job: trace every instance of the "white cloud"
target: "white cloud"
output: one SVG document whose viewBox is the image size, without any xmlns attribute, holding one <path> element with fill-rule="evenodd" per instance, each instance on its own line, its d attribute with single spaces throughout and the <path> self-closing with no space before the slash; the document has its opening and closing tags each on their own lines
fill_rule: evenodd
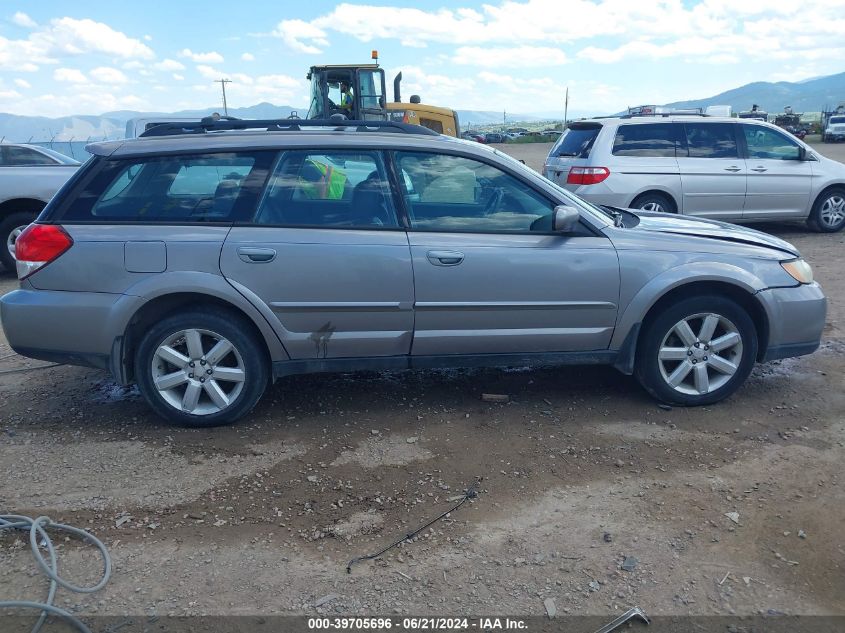
<svg viewBox="0 0 845 633">
<path fill-rule="evenodd" d="M 0 90 L 0 99 L 7 101 L 17 99 L 23 97 L 20 93 L 14 90 Z"/>
<path fill-rule="evenodd" d="M 178 53 L 178 56 L 190 59 L 195 62 L 200 63 L 222 63 L 224 60 L 223 56 L 218 53 L 213 51 L 204 53 L 194 52 L 187 48 Z"/>
<path fill-rule="evenodd" d="M 174 73 L 172 76 L 174 80 L 181 81 L 183 81 L 185 77 L 182 75 Z"/>
<path fill-rule="evenodd" d="M 201 64 L 196 66 L 196 70 L 198 71 L 200 75 L 208 79 L 215 80 L 224 78 L 223 73 L 208 65 Z"/>
<path fill-rule="evenodd" d="M 113 29 L 106 24 L 89 19 L 78 20 L 68 17 L 51 20 L 50 26 L 43 30 L 33 33 L 30 37 L 36 44 L 43 45 L 51 55 L 59 53 L 73 55 L 91 52 L 102 53 L 123 58 L 131 58 L 150 59 L 154 57 L 153 51 L 137 39 L 132 38 L 119 31 Z"/>
<path fill-rule="evenodd" d="M 250 53 L 246 52 L 241 55 L 241 60 L 251 62 L 255 60 L 255 56 Z"/>
<path fill-rule="evenodd" d="M 88 81 L 87 77 L 78 69 L 66 68 L 59 68 L 54 70 L 53 74 L 53 78 L 57 81 L 71 83 L 87 83 Z"/>
<path fill-rule="evenodd" d="M 122 68 L 126 70 L 135 70 L 145 68 L 146 64 L 136 60 L 126 62 L 122 64 Z"/>
<path fill-rule="evenodd" d="M 89 75 L 95 80 L 101 83 L 112 84 L 120 84 L 127 83 L 128 79 L 125 74 L 115 68 L 107 67 L 97 67 L 89 72 Z"/>
<path fill-rule="evenodd" d="M 308 54 L 318 54 L 322 52 L 321 47 L 328 47 L 329 43 L 326 37 L 326 32 L 314 24 L 306 22 L 297 19 L 295 20 L 285 20 L 280 22 L 271 34 L 278 37 L 291 49 L 298 52 Z M 303 40 L 311 40 L 310 44 L 303 42 Z"/>
<path fill-rule="evenodd" d="M 14 14 L 12 18 L 12 22 L 17 25 L 26 28 L 33 28 L 37 27 L 37 23 L 29 16 L 25 13 L 19 11 Z"/>
<path fill-rule="evenodd" d="M 28 89 L 32 87 L 30 83 L 25 80 L 20 78 L 16 78 L 14 81 L 15 85 L 16 85 L 21 88 Z"/>
<path fill-rule="evenodd" d="M 142 38 L 146 41 L 152 41 L 153 39 L 152 35 L 146 34 Z"/>
<path fill-rule="evenodd" d="M 483 67 L 500 68 L 546 67 L 565 64 L 569 61 L 565 53 L 560 48 L 548 47 L 521 46 L 509 48 L 479 47 L 461 47 L 457 49 L 453 62 L 457 64 Z"/>
<path fill-rule="evenodd" d="M 177 71 L 184 70 L 185 66 L 181 63 L 177 61 L 170 59 L 164 59 L 163 61 L 156 63 L 153 67 L 158 70 L 167 71 Z"/>
</svg>

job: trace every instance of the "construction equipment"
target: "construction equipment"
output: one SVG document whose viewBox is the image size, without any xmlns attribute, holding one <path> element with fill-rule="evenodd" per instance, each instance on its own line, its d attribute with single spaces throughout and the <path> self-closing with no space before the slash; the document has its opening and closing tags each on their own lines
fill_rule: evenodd
<svg viewBox="0 0 845 633">
<path fill-rule="evenodd" d="M 379 67 L 377 50 L 373 52 L 374 63 L 312 66 L 306 77 L 311 83 L 308 119 L 329 119 L 337 114 L 352 120 L 388 120 L 424 126 L 436 132 L 451 136 L 459 136 L 460 132 L 457 112 L 450 109 L 421 103 L 419 96 L 412 95 L 409 103 L 402 103 L 400 93 L 401 71 L 394 80 L 394 102 L 388 102 L 386 96 L 384 71 Z"/>
<path fill-rule="evenodd" d="M 764 110 L 760 108 L 757 104 L 753 104 L 751 110 L 747 111 L 743 111 L 738 114 L 738 117 L 742 119 L 754 119 L 766 122 L 768 118 L 768 113 Z"/>
</svg>

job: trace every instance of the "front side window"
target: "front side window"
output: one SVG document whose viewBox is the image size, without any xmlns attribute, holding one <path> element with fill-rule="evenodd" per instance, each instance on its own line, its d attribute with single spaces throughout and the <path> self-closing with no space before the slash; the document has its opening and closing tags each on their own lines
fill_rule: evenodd
<svg viewBox="0 0 845 633">
<path fill-rule="evenodd" d="M 612 154 L 618 156 L 645 157 L 676 157 L 676 147 L 679 143 L 678 124 L 661 123 L 659 124 L 627 124 L 619 126 L 613 144 Z"/>
<path fill-rule="evenodd" d="M 554 205 L 519 179 L 491 165 L 459 156 L 411 152 L 397 152 L 396 159 L 402 179 L 412 229 L 439 231 L 462 231 L 485 232 L 496 231 L 521 232 L 550 230 Z"/>
<path fill-rule="evenodd" d="M 735 125 L 728 123 L 685 123 L 689 158 L 738 158 L 739 154 L 735 137 Z"/>
<path fill-rule="evenodd" d="M 67 209 L 63 218 L 74 220 L 115 221 L 129 221 L 159 223 L 176 222 L 229 222 L 235 219 L 235 207 L 247 179 L 255 169 L 265 169 L 272 158 L 272 152 L 226 153 L 111 160 Z"/>
<path fill-rule="evenodd" d="M 258 224 L 348 228 L 355 227 L 398 227 L 398 222 L 390 191 L 389 181 L 379 152 L 324 152 L 288 151 L 279 157 L 258 208 L 255 220 Z"/>
<path fill-rule="evenodd" d="M 748 125 L 742 125 L 749 158 L 783 160 L 798 160 L 800 155 L 800 149 L 798 144 L 792 141 L 784 135 L 774 130 L 760 126 Z"/>
<path fill-rule="evenodd" d="M 27 166 L 50 165 L 60 164 L 58 161 L 44 154 L 30 148 L 10 146 L 3 148 L 5 151 L 5 156 L 4 165 L 9 166 Z"/>
</svg>

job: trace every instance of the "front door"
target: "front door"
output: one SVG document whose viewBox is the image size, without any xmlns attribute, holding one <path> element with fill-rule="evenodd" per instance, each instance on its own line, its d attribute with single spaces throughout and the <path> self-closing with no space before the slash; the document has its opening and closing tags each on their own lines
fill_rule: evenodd
<svg viewBox="0 0 845 633">
<path fill-rule="evenodd" d="M 404 230 L 399 227 L 380 154 L 372 151 L 350 152 L 329 150 L 284 152 L 278 158 L 252 224 L 232 228 L 221 253 L 221 270 L 228 280 L 258 296 L 274 312 L 275 326 L 291 358 L 302 359 L 408 355 L 413 331 L 413 278 L 409 246 Z"/>
<path fill-rule="evenodd" d="M 429 355 L 584 351 L 607 349 L 615 323 L 619 293 L 619 272 L 617 254 L 607 238 L 590 233 L 586 226 L 568 236 L 547 231 L 555 204 L 517 177 L 489 164 L 464 157 L 417 152 L 398 152 L 394 155 L 403 184 L 410 225 L 409 233 L 415 280 L 415 325 L 412 355 Z"/>
<path fill-rule="evenodd" d="M 681 211 L 685 214 L 727 220 L 736 220 L 742 217 L 746 191 L 746 164 L 740 155 L 735 133 L 737 125 L 730 123 L 711 123 L 702 121 L 684 123 L 687 149 L 679 151 L 677 159 L 683 194 Z"/>
<path fill-rule="evenodd" d="M 786 134 L 761 125 L 741 124 L 746 147 L 747 189 L 743 219 L 804 218 L 808 212 L 812 180 L 811 162 L 800 160 L 800 146 Z"/>
</svg>

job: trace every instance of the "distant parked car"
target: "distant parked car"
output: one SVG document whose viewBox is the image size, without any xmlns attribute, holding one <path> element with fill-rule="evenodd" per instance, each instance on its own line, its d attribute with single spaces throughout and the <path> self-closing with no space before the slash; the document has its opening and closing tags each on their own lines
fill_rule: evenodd
<svg viewBox="0 0 845 633">
<path fill-rule="evenodd" d="M 487 143 L 502 143 L 506 142 L 506 138 L 503 134 L 499 133 L 488 133 L 484 136 Z"/>
<path fill-rule="evenodd" d="M 26 226 L 32 222 L 60 187 L 74 174 L 81 163 L 53 150 L 34 145 L 23 144 L 1 143 L 0 148 L 0 245 L 0 261 L 7 270 L 15 270 L 15 246 L 17 238 Z"/>
<path fill-rule="evenodd" d="M 823 232 L 841 231 L 845 225 L 845 164 L 826 158 L 798 139 L 772 124 L 752 119 L 669 115 L 622 117 L 579 121 L 572 124 L 552 148 L 546 161 L 544 175 L 592 203 L 732 221 L 769 221 L 802 220 L 815 230 Z"/>
</svg>

